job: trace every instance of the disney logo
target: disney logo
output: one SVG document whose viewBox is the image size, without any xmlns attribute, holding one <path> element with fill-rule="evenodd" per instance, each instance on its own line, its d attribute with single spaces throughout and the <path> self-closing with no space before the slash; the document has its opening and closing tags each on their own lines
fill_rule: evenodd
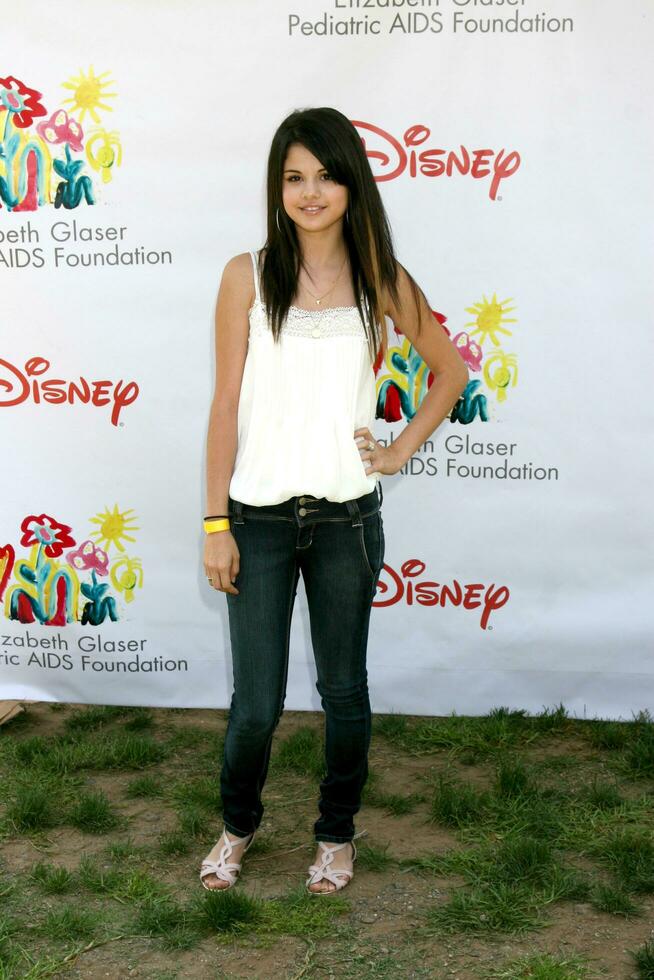
<svg viewBox="0 0 654 980">
<path fill-rule="evenodd" d="M 519 153 L 513 150 L 505 154 L 504 147 L 496 153 L 491 148 L 468 149 L 461 144 L 460 151 L 431 148 L 418 151 L 413 148 L 422 146 L 431 135 L 431 130 L 420 123 L 409 127 L 405 132 L 401 141 L 379 127 L 359 120 L 351 120 L 355 127 L 370 134 L 372 147 L 368 147 L 366 137 L 361 137 L 369 160 L 378 164 L 378 172 L 373 171 L 376 180 L 380 182 L 397 178 L 406 172 L 414 179 L 419 173 L 426 177 L 452 176 L 455 169 L 461 174 L 469 174 L 475 179 L 481 179 L 492 175 L 489 188 L 489 198 L 496 200 L 500 182 L 516 173 L 521 161 Z"/>
<path fill-rule="evenodd" d="M 391 606 L 400 602 L 410 606 L 415 603 L 425 606 L 447 605 L 458 606 L 465 609 L 481 609 L 480 627 L 486 630 L 491 613 L 505 605 L 511 593 L 506 586 L 495 587 L 495 582 L 485 588 L 483 583 L 471 583 L 463 584 L 455 579 L 450 586 L 429 580 L 415 581 L 425 572 L 426 564 L 418 559 L 409 559 L 402 563 L 399 574 L 390 566 L 384 563 L 377 587 L 378 592 L 373 605 L 377 607 Z"/>
<path fill-rule="evenodd" d="M 27 361 L 23 370 L 0 357 L 0 408 L 14 406 L 31 399 L 33 403 L 38 404 L 43 401 L 53 404 L 72 404 L 76 401 L 98 407 L 112 404 L 111 423 L 117 427 L 120 413 L 124 407 L 135 401 L 139 393 L 138 383 L 132 381 L 88 380 L 81 376 L 78 381 L 53 378 L 45 380 L 40 377 L 50 369 L 50 361 L 40 357 L 33 357 Z"/>
</svg>

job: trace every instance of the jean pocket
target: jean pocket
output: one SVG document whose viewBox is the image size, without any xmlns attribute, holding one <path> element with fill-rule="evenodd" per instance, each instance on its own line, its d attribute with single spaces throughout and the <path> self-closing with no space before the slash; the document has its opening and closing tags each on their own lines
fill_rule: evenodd
<svg viewBox="0 0 654 980">
<path fill-rule="evenodd" d="M 372 578 L 376 577 L 379 573 L 383 564 L 384 542 L 380 510 L 362 520 L 362 524 L 359 528 L 359 536 L 362 554 L 367 568 Z"/>
</svg>

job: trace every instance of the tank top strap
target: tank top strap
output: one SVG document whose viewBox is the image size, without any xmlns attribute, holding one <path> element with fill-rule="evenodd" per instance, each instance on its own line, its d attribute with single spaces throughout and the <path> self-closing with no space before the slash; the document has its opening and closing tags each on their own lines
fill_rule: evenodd
<svg viewBox="0 0 654 980">
<path fill-rule="evenodd" d="M 260 303 L 260 285 L 258 264 L 256 251 L 252 250 L 250 253 L 253 265 L 253 269 L 256 301 Z"/>
</svg>

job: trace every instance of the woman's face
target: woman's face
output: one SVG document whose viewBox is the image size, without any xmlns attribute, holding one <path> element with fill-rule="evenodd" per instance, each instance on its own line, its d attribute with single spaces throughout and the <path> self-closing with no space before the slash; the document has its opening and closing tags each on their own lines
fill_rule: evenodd
<svg viewBox="0 0 654 980">
<path fill-rule="evenodd" d="M 335 222 L 342 221 L 348 205 L 348 190 L 346 186 L 337 183 L 325 169 L 319 160 L 302 144 L 292 143 L 289 148 L 284 164 L 282 197 L 284 207 L 289 217 L 300 227 L 307 230 L 324 230 Z M 309 207 L 318 208 L 318 210 L 305 210 Z"/>
</svg>

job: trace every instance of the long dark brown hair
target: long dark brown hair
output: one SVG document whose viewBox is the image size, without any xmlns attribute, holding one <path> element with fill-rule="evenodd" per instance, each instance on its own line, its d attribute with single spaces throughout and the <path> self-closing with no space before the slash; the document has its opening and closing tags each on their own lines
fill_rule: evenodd
<svg viewBox="0 0 654 980">
<path fill-rule="evenodd" d="M 265 305 L 275 341 L 279 339 L 292 299 L 296 292 L 301 256 L 295 224 L 286 213 L 282 199 L 284 163 L 291 143 L 301 143 L 316 157 L 334 181 L 348 187 L 348 213 L 343 219 L 343 234 L 348 253 L 357 308 L 364 324 L 373 363 L 385 345 L 384 314 L 382 308 L 382 293 L 385 286 L 397 309 L 401 308 L 397 285 L 398 265 L 408 274 L 420 325 L 420 295 L 430 305 L 422 289 L 395 256 L 390 224 L 361 139 L 355 127 L 345 115 L 330 106 L 294 111 L 284 119 L 274 134 L 268 158 L 267 177 L 267 237 L 262 255 L 261 270 L 262 301 Z"/>
</svg>

